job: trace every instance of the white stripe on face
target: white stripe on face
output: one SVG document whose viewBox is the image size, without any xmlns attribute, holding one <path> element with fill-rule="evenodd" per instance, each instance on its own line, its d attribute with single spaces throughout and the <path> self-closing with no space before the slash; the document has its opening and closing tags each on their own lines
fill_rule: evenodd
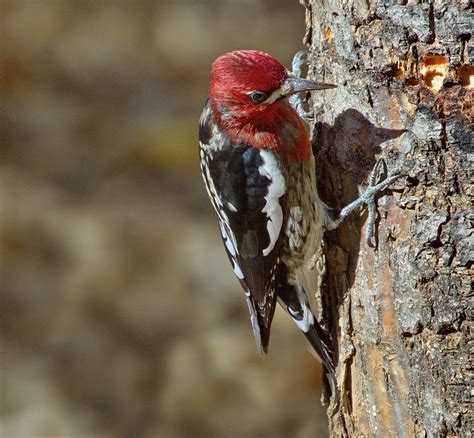
<svg viewBox="0 0 474 438">
<path fill-rule="evenodd" d="M 279 87 L 271 93 L 269 97 L 262 103 L 266 104 L 272 104 L 284 95 L 284 93 L 281 87 Z"/>
</svg>

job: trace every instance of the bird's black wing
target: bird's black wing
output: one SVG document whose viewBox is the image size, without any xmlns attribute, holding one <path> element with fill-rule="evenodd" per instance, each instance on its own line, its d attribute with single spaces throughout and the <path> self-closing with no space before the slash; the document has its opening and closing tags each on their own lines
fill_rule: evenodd
<svg viewBox="0 0 474 438">
<path fill-rule="evenodd" d="M 280 239 L 284 212 L 282 207 L 286 190 L 285 181 L 273 151 L 265 149 L 258 149 L 246 144 L 233 144 L 209 118 L 201 118 L 200 140 L 201 168 L 209 196 L 218 216 L 222 237 L 234 271 L 246 292 L 252 324 L 258 347 L 261 352 L 267 351 L 271 323 L 276 305 L 275 278 L 279 265 Z"/>
</svg>

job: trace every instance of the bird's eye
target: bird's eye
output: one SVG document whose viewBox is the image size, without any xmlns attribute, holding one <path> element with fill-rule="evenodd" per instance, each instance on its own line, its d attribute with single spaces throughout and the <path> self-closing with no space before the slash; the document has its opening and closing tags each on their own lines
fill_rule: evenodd
<svg viewBox="0 0 474 438">
<path fill-rule="evenodd" d="M 254 91 L 248 94 L 251 99 L 254 103 L 260 103 L 267 99 L 268 95 L 268 93 L 261 91 Z"/>
</svg>

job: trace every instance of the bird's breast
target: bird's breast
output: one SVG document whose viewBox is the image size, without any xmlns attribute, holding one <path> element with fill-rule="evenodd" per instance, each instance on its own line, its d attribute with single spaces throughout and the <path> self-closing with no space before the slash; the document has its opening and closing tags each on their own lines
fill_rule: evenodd
<svg viewBox="0 0 474 438">
<path fill-rule="evenodd" d="M 287 184 L 284 232 L 285 236 L 282 246 L 282 259 L 295 267 L 302 266 L 311 259 L 321 242 L 323 234 L 323 228 L 321 216 L 321 211 L 322 205 L 317 192 L 314 165 L 314 160 L 311 153 L 311 159 L 301 163 L 292 163 L 284 170 Z"/>
</svg>

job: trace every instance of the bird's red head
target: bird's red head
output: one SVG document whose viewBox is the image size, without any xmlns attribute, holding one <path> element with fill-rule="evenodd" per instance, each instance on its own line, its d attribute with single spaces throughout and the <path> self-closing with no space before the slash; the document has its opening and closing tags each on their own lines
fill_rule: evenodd
<svg viewBox="0 0 474 438">
<path fill-rule="evenodd" d="M 259 148 L 271 148 L 282 151 L 289 159 L 303 160 L 309 158 L 309 140 L 303 123 L 288 101 L 287 96 L 299 92 L 334 87 L 328 85 L 293 77 L 276 59 L 265 53 L 254 50 L 240 50 L 224 54 L 216 59 L 212 66 L 209 91 L 209 97 L 214 118 L 235 142 L 244 142 Z"/>
<path fill-rule="evenodd" d="M 274 58 L 266 53 L 254 50 L 241 50 L 224 54 L 215 60 L 212 66 L 209 93 L 209 97 L 219 105 L 219 111 L 224 114 L 228 112 L 248 113 L 257 114 L 266 109 L 264 105 L 260 105 L 259 97 L 263 102 L 268 94 L 280 87 L 288 75 L 284 67 Z M 251 93 L 257 93 L 256 97 Z"/>
</svg>

